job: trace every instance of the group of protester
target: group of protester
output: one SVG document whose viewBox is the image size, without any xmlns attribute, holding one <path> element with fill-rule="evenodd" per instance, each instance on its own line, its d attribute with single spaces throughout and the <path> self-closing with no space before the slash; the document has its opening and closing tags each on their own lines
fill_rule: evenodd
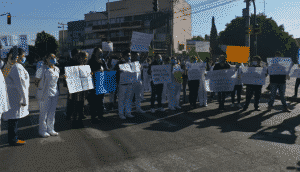
<svg viewBox="0 0 300 172">
<path fill-rule="evenodd" d="M 126 51 L 119 55 L 110 54 L 106 54 L 98 46 L 94 50 L 90 59 L 88 61 L 88 53 L 77 49 L 72 50 L 70 58 L 66 66 L 74 66 L 89 65 L 91 69 L 91 73 L 95 89 L 68 94 L 67 105 L 67 119 L 72 121 L 72 128 L 82 128 L 85 117 L 84 100 L 88 100 L 89 104 L 89 113 L 91 116 L 91 123 L 96 124 L 104 120 L 104 94 L 96 95 L 96 72 L 112 71 L 116 71 L 116 91 L 109 93 L 109 100 L 112 108 L 116 103 L 118 97 L 118 114 L 121 119 L 133 118 L 132 111 L 132 106 L 136 105 L 136 112 L 141 113 L 145 113 L 141 107 L 141 103 L 144 99 L 143 96 L 145 91 L 151 92 L 151 113 L 155 113 L 155 101 L 158 102 L 158 111 L 166 111 L 162 106 L 162 102 L 168 101 L 168 108 L 171 110 L 181 109 L 180 104 L 180 93 L 182 87 L 185 94 L 186 84 L 189 86 L 189 101 L 191 108 L 196 108 L 197 97 L 201 106 L 207 106 L 207 92 L 205 86 L 205 76 L 207 71 L 229 69 L 233 67 L 238 71 L 238 79 L 232 92 L 218 92 L 219 110 L 225 110 L 224 105 L 226 94 L 231 93 L 232 103 L 233 108 L 235 105 L 235 92 L 237 92 L 237 107 L 241 108 L 240 104 L 242 87 L 241 76 L 241 65 L 232 66 L 226 60 L 226 56 L 221 55 L 218 62 L 214 63 L 211 59 L 206 61 L 206 70 L 199 80 L 188 80 L 188 70 L 193 63 L 200 62 L 196 57 L 191 57 L 182 61 L 174 57 L 162 57 L 162 55 L 157 54 L 153 60 L 145 55 Z M 25 141 L 18 139 L 16 132 L 18 120 L 28 115 L 29 93 L 29 74 L 21 64 L 26 61 L 25 53 L 22 49 L 13 47 L 7 55 L 7 63 L 0 66 L 2 71 L 0 75 L 1 82 L 6 83 L 0 87 L 2 92 L 1 101 L 0 116 L 3 120 L 8 121 L 8 140 L 10 145 L 24 145 Z M 61 81 L 66 86 L 66 77 L 64 69 L 61 72 L 56 65 L 57 61 L 54 54 L 48 53 L 42 61 L 38 62 L 35 78 L 35 83 L 38 89 L 36 97 L 39 101 L 40 112 L 39 123 L 39 135 L 43 137 L 56 136 L 59 134 L 54 130 L 55 116 L 55 112 L 60 92 L 59 86 Z M 285 111 L 289 111 L 284 98 L 286 80 L 286 76 L 278 75 L 271 75 L 270 80 L 271 97 L 269 103 L 269 110 L 272 108 L 277 88 L 279 88 L 282 103 Z M 126 63 L 135 62 L 138 61 L 142 70 L 137 76 L 139 82 L 124 84 L 120 82 L 122 70 L 120 69 L 120 65 Z M 151 74 L 153 65 L 171 65 L 171 82 L 163 84 L 155 84 L 152 79 Z M 255 93 L 255 110 L 259 110 L 259 102 L 262 85 L 246 85 L 246 102 L 242 110 L 247 110 L 254 91 Z M 253 56 L 251 60 L 250 66 L 255 67 L 261 67 L 261 60 L 259 56 Z M 182 80 L 173 75 L 179 72 L 182 76 Z"/>
</svg>

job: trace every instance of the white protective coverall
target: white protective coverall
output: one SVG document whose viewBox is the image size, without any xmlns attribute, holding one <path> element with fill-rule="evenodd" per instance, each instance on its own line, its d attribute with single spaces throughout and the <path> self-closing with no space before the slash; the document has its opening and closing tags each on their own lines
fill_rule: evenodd
<svg viewBox="0 0 300 172">
<path fill-rule="evenodd" d="M 172 70 L 171 75 L 171 79 L 172 83 L 168 83 L 167 85 L 168 89 L 168 108 L 171 109 L 178 107 L 181 107 L 179 106 L 180 102 L 180 98 L 181 86 L 183 84 L 176 82 L 174 76 L 174 72 L 179 72 L 177 71 L 183 72 L 180 65 L 176 64 L 171 68 Z"/>
</svg>

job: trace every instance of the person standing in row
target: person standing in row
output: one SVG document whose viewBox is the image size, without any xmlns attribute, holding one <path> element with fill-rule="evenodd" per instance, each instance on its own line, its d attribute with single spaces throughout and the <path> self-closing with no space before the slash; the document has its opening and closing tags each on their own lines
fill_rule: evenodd
<svg viewBox="0 0 300 172">
<path fill-rule="evenodd" d="M 246 111 L 250 103 L 250 101 L 253 95 L 253 92 L 255 92 L 255 101 L 254 106 L 256 111 L 260 111 L 259 106 L 259 102 L 261 95 L 262 85 L 258 85 L 246 84 L 246 102 L 244 106 L 242 111 Z M 249 67 L 262 67 L 261 64 L 261 60 L 260 56 L 254 56 L 252 62 L 251 62 Z M 267 74 L 266 75 L 267 77 Z"/>
<path fill-rule="evenodd" d="M 171 104 L 169 107 L 170 111 L 171 110 L 181 109 L 180 104 L 180 97 L 181 87 L 182 81 L 179 80 L 179 78 L 174 77 L 175 73 L 180 72 L 182 76 L 183 71 L 181 68 L 180 63 L 174 55 L 171 59 L 171 86 L 169 87 L 168 100 L 169 102 L 170 100 Z"/>
<path fill-rule="evenodd" d="M 236 83 L 234 87 L 234 89 L 231 94 L 231 98 L 232 102 L 231 108 L 232 107 L 238 106 L 236 107 L 241 108 L 240 102 L 241 98 L 241 93 L 243 86 L 241 78 L 242 70 L 240 65 L 236 65 L 235 68 L 236 66 L 236 70 L 238 74 L 238 75 Z M 234 102 L 235 104 L 235 94 L 237 91 L 237 102 L 238 102 L 235 106 Z"/>
<path fill-rule="evenodd" d="M 196 108 L 196 104 L 198 93 L 199 86 L 200 82 L 199 80 L 188 80 L 189 92 L 190 90 L 189 95 L 189 101 L 191 108 Z M 192 64 L 196 64 L 197 62 L 197 58 L 195 56 L 191 56 L 190 59 L 190 63 L 187 63 L 187 69 L 186 71 L 188 75 L 188 70 L 190 69 Z"/>
<path fill-rule="evenodd" d="M 230 69 L 230 65 L 226 62 L 226 57 L 225 55 L 221 55 L 220 58 L 220 63 L 217 63 L 213 69 L 213 71 L 217 70 Z M 225 101 L 225 97 L 227 92 L 218 92 L 218 98 L 219 106 L 219 110 L 225 110 L 224 105 Z"/>
<path fill-rule="evenodd" d="M 158 108 L 159 106 L 158 110 L 162 112 L 166 110 L 162 107 L 162 102 L 161 104 L 162 98 L 163 84 L 154 84 L 153 80 L 152 79 L 152 75 L 151 67 L 154 65 L 162 65 L 163 63 L 161 57 L 157 55 L 155 55 L 155 60 L 153 61 L 149 67 L 148 72 L 149 76 L 150 74 L 151 82 L 151 113 L 155 113 L 154 105 L 156 96 L 157 94 Z"/>
<path fill-rule="evenodd" d="M 26 60 L 25 54 L 23 50 L 14 46 L 7 55 L 7 63 L 2 71 L 4 76 L 5 81 L 7 85 L 7 92 L 9 101 L 10 109 L 2 114 L 2 118 L 4 121 L 8 121 L 8 141 L 10 146 L 15 146 L 24 145 L 26 142 L 22 140 L 18 139 L 17 133 L 18 129 L 17 125 L 20 118 L 26 117 L 29 113 L 28 107 L 29 105 L 29 92 L 30 78 L 28 73 L 22 65 Z"/>
<path fill-rule="evenodd" d="M 206 108 L 207 104 L 207 96 L 206 85 L 205 81 L 206 71 L 205 69 L 202 74 L 201 72 L 201 77 L 199 86 L 198 97 L 200 106 L 205 106 Z M 203 62 L 200 58 L 200 63 L 204 63 Z M 205 67 L 206 69 L 206 66 Z"/>
<path fill-rule="evenodd" d="M 132 101 L 133 106 L 135 101 L 136 111 L 137 112 L 144 114 L 146 112 L 142 110 L 141 106 L 142 96 L 142 92 L 144 91 L 143 86 L 141 74 L 143 72 L 137 73 L 138 77 L 136 82 L 132 84 L 132 92 L 130 98 Z M 138 53 L 134 55 L 132 59 L 132 62 L 139 62 L 139 66 L 141 72 L 142 70 L 142 66 L 140 64 L 140 54 Z"/>
<path fill-rule="evenodd" d="M 109 71 L 109 70 L 103 57 L 103 51 L 99 48 L 95 48 L 93 52 L 92 56 L 88 63 L 89 67 L 90 66 L 92 73 L 92 77 L 94 85 L 94 89 L 90 90 L 89 91 L 88 101 L 90 105 L 90 108 L 91 120 L 93 124 L 98 124 L 100 121 L 105 119 L 103 116 L 104 107 L 103 102 L 104 98 L 104 94 L 102 94 L 96 95 L 96 82 L 95 74 L 96 72 L 100 72 Z"/>
<path fill-rule="evenodd" d="M 116 90 L 114 92 L 110 92 L 109 95 L 110 106 L 110 110 L 114 110 L 114 107 L 116 103 L 116 98 L 114 98 L 118 95 L 116 94 L 117 92 L 118 87 L 116 84 Z M 110 71 L 114 70 L 115 67 L 118 61 L 118 56 L 116 55 L 112 55 L 108 62 L 107 67 L 108 65 L 109 70 L 112 70 Z M 117 83 L 113 83 L 111 84 L 115 84 Z"/>
<path fill-rule="evenodd" d="M 131 115 L 131 100 L 130 98 L 132 90 L 132 83 L 128 83 L 124 84 L 124 83 L 121 84 L 120 80 L 124 78 L 121 78 L 121 74 L 122 72 L 119 65 L 122 64 L 129 63 L 129 56 L 126 57 L 126 60 L 123 58 L 122 57 L 116 65 L 114 70 L 116 71 L 116 79 L 118 86 L 119 90 L 118 91 L 118 103 L 119 117 L 122 119 L 126 119 L 126 117 L 132 118 L 135 116 Z M 124 114 L 125 112 L 125 116 Z"/>
<path fill-rule="evenodd" d="M 162 104 L 165 104 L 167 100 L 169 102 L 168 105 L 170 102 L 170 100 L 168 100 L 169 96 L 169 87 L 171 83 L 165 83 L 167 82 L 163 83 L 162 99 Z M 171 63 L 171 61 L 169 57 L 165 57 L 164 59 L 163 57 L 163 65 L 169 64 L 171 65 L 170 61 Z M 161 58 L 161 55 L 159 55 L 159 58 Z"/>
<path fill-rule="evenodd" d="M 40 110 L 39 125 L 39 134 L 43 137 L 56 136 L 59 134 L 54 130 L 55 116 L 56 106 L 57 106 L 59 94 L 59 86 L 58 81 L 60 72 L 59 68 L 55 65 L 57 61 L 55 55 L 51 53 L 46 55 L 43 64 L 37 71 L 35 76 L 38 84 L 39 85 L 38 90 L 38 98 Z M 63 79 L 63 76 L 59 77 Z"/>
<path fill-rule="evenodd" d="M 3 71 L 4 73 L 3 69 L 5 65 L 4 61 L 2 60 L 4 59 L 0 59 L 1 63 L 0 70 L 1 68 L 0 77 L 0 94 L 1 92 L 0 101 L 0 134 L 1 132 L 1 127 L 2 115 L 3 113 L 8 111 L 10 108 L 8 96 L 7 90 L 7 86 L 4 78 Z"/>
<path fill-rule="evenodd" d="M 187 71 L 186 68 L 187 70 L 186 64 L 187 66 L 187 61 L 185 58 L 181 64 L 181 69 L 184 71 L 182 75 L 183 83 L 182 82 L 183 97 L 183 102 L 185 105 L 186 101 L 186 88 L 188 81 Z"/>
</svg>

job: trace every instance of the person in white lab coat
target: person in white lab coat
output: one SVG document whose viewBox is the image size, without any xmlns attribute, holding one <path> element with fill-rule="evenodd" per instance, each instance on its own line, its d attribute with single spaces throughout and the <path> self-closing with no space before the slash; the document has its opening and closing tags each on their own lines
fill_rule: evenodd
<svg viewBox="0 0 300 172">
<path fill-rule="evenodd" d="M 181 109 L 180 104 L 180 98 L 181 86 L 182 82 L 181 82 L 174 77 L 174 73 L 177 72 L 181 72 L 181 74 L 183 74 L 183 70 L 181 70 L 180 62 L 179 64 L 175 56 L 171 58 L 171 67 L 172 65 L 171 72 L 171 77 L 172 83 L 168 85 L 169 92 L 168 93 L 168 108 L 171 110 Z"/>
<path fill-rule="evenodd" d="M 44 61 L 44 65 L 43 65 L 38 69 L 36 73 L 36 79 L 38 84 L 39 82 L 39 91 L 41 91 L 41 96 L 38 98 L 39 102 L 40 111 L 39 124 L 39 133 L 41 137 L 57 136 L 58 134 L 54 129 L 56 107 L 58 102 L 59 90 L 58 81 L 60 72 L 59 68 L 55 66 L 57 62 L 56 58 L 54 54 L 47 54 L 45 57 Z M 62 75 L 61 78 L 63 77 Z"/>
<path fill-rule="evenodd" d="M 26 59 L 24 51 L 20 48 L 18 49 L 15 45 L 10 51 L 7 55 L 8 60 L 5 66 L 2 71 L 7 85 L 7 90 L 9 101 L 10 109 L 2 114 L 3 121 L 8 121 L 8 139 L 9 145 L 14 146 L 24 145 L 26 142 L 18 139 L 17 133 L 18 127 L 17 129 L 18 119 L 25 117 L 29 114 L 28 105 L 29 107 L 29 90 L 30 78 L 28 73 L 25 68 L 21 64 L 25 63 Z"/>
</svg>

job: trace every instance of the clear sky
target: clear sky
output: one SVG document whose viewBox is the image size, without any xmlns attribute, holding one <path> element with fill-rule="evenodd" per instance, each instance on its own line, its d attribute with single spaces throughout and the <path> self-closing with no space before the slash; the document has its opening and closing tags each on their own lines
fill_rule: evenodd
<svg viewBox="0 0 300 172">
<path fill-rule="evenodd" d="M 58 31 L 63 29 L 58 28 L 58 22 L 66 24 L 70 21 L 84 20 L 84 15 L 90 11 L 105 11 L 107 1 L 101 0 L 49 0 L 12 0 L 6 1 L 0 0 L 0 14 L 10 12 L 12 16 L 12 24 L 7 26 L 7 16 L 0 16 L 0 36 L 7 35 L 16 35 L 16 36 L 24 34 L 28 35 L 29 44 L 33 45 L 36 34 L 44 30 L 58 39 Z M 246 4 L 241 0 L 186 0 L 191 5 L 193 13 L 192 16 L 192 36 L 196 36 L 200 35 L 204 37 L 205 34 L 210 34 L 212 16 L 215 16 L 215 21 L 218 32 L 219 32 L 225 29 L 225 24 L 228 23 L 237 16 L 242 16 L 242 9 L 246 7 Z M 267 17 L 271 17 L 276 21 L 278 25 L 284 24 L 285 30 L 287 32 L 295 38 L 300 38 L 300 4 L 299 0 L 265 0 L 265 13 Z M 264 12 L 264 0 L 256 0 L 257 13 Z M 254 13 L 253 4 L 250 7 L 250 12 Z M 112 0 L 109 2 L 116 1 L 117 0 Z"/>
</svg>

